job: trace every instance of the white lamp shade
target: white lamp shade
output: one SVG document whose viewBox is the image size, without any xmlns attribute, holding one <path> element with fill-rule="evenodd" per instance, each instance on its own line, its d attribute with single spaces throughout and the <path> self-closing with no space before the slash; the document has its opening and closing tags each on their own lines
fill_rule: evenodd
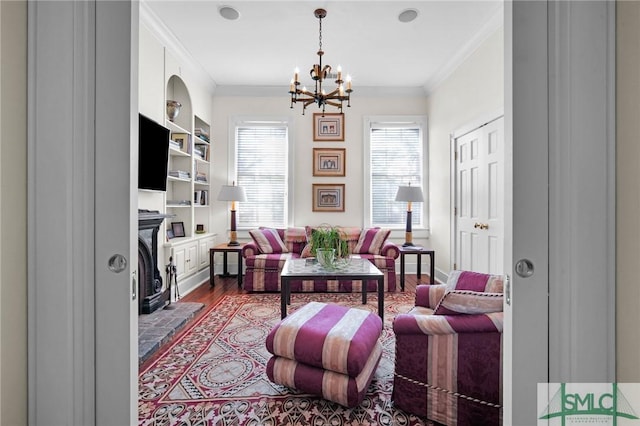
<svg viewBox="0 0 640 426">
<path fill-rule="evenodd" d="M 416 186 L 399 186 L 396 196 L 395 201 L 410 202 L 423 202 L 424 200 L 421 188 Z"/>
<path fill-rule="evenodd" d="M 244 188 L 239 186 L 231 185 L 223 185 L 221 188 L 217 198 L 218 201 L 235 201 L 246 202 L 247 200 L 246 194 Z"/>
</svg>

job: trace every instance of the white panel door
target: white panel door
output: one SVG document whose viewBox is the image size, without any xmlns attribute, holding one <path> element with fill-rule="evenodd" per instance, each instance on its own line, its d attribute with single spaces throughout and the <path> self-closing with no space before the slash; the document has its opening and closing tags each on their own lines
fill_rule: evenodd
<svg viewBox="0 0 640 426">
<path fill-rule="evenodd" d="M 456 242 L 455 267 L 464 270 L 500 274 L 504 273 L 504 184 L 504 119 L 498 118 L 455 139 L 456 160 L 455 165 L 456 182 L 455 191 L 456 206 L 455 231 Z"/>
</svg>

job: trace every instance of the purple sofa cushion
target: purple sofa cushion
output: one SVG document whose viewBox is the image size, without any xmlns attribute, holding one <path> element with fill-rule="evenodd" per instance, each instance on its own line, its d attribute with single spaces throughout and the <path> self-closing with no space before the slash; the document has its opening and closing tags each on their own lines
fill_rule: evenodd
<svg viewBox="0 0 640 426">
<path fill-rule="evenodd" d="M 281 270 L 285 263 L 287 259 L 299 257 L 293 253 L 273 253 L 271 254 L 262 254 L 250 257 L 245 260 L 247 267 L 253 267 L 263 269 L 277 270 Z"/>
<path fill-rule="evenodd" d="M 354 377 L 358 376 L 363 369 L 379 339 L 382 329 L 382 322 L 379 316 L 367 311 L 355 308 L 348 308 L 341 305 L 310 302 L 277 324 L 268 335 L 266 341 L 267 350 L 272 354 L 325 370 L 328 370 Z"/>
<path fill-rule="evenodd" d="M 283 230 L 284 236 L 284 242 L 289 252 L 293 253 L 300 254 L 307 243 L 307 239 L 306 232 L 304 227 L 290 227 Z"/>
<path fill-rule="evenodd" d="M 390 229 L 374 228 L 363 229 L 361 233 L 357 244 L 354 249 L 354 253 L 380 254 L 383 246 L 390 234 Z"/>
<path fill-rule="evenodd" d="M 253 240 L 259 248 L 261 252 L 266 254 L 279 253 L 287 253 L 288 250 L 279 234 L 278 230 L 269 228 L 262 228 L 258 229 L 253 229 L 249 231 L 249 233 Z"/>
</svg>

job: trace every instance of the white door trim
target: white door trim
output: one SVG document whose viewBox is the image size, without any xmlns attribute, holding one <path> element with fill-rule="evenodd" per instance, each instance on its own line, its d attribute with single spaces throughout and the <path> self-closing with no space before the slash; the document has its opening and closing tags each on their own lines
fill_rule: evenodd
<svg viewBox="0 0 640 426">
<path fill-rule="evenodd" d="M 455 130 L 451 135 L 453 139 L 458 138 L 462 136 L 504 116 L 504 108 L 500 108 L 495 111 L 485 114 L 469 122 Z"/>
<path fill-rule="evenodd" d="M 90 425 L 94 423 L 95 412 L 94 347 L 94 244 L 93 233 L 94 193 L 92 167 L 94 152 L 94 64 L 95 4 L 91 2 L 38 2 L 28 4 L 28 143 L 27 156 L 28 228 L 28 408 L 29 424 Z"/>
<path fill-rule="evenodd" d="M 550 355 L 549 376 L 553 382 L 612 382 L 615 378 L 615 1 L 571 2 L 557 1 L 549 5 L 549 105 L 549 210 L 549 244 L 550 322 L 549 339 Z"/>
</svg>

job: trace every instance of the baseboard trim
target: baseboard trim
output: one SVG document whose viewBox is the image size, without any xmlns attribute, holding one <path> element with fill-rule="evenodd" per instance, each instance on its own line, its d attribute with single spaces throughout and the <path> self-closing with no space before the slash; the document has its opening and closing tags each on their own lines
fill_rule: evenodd
<svg viewBox="0 0 640 426">
<path fill-rule="evenodd" d="M 205 268 L 192 275 L 186 278 L 180 282 L 178 282 L 179 294 L 181 298 L 185 296 L 201 285 L 209 279 L 209 268 Z M 172 301 L 176 301 L 175 298 L 175 294 L 172 294 L 171 297 Z"/>
</svg>

